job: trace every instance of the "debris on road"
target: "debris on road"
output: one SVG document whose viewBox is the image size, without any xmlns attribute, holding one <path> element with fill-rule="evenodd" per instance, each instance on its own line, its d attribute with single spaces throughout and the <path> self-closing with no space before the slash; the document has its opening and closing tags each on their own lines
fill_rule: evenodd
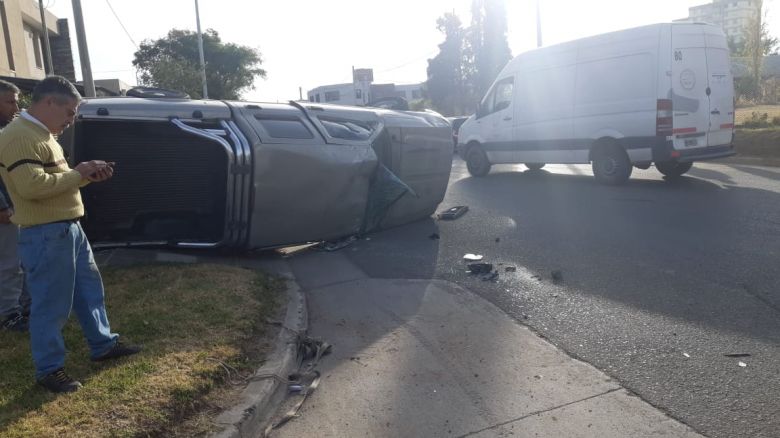
<svg viewBox="0 0 780 438">
<path fill-rule="evenodd" d="M 493 270 L 493 265 L 488 263 L 473 263 L 468 265 L 469 272 L 475 275 L 484 274 L 490 274 Z"/>
<path fill-rule="evenodd" d="M 746 357 L 750 357 L 752 355 L 748 353 L 730 353 L 728 354 L 724 354 L 725 357 L 738 358 Z"/>
<path fill-rule="evenodd" d="M 687 358 L 690 358 L 690 355 L 687 353 L 683 353 L 683 356 Z"/>
<path fill-rule="evenodd" d="M 350 236 L 345 238 L 332 241 L 322 242 L 314 247 L 319 251 L 332 252 L 337 251 L 347 247 L 357 241 L 357 236 Z"/>
<path fill-rule="evenodd" d="M 469 210 L 468 206 L 456 206 L 438 214 L 438 218 L 441 220 L 453 220 L 457 219 L 465 214 Z"/>
<path fill-rule="evenodd" d="M 437 233 L 432 233 L 429 237 L 429 239 L 434 240 L 438 240 L 440 239 L 440 235 Z"/>
<path fill-rule="evenodd" d="M 741 367 L 746 367 L 747 365 L 747 364 L 741 361 L 737 363 L 739 364 L 738 365 Z"/>
<path fill-rule="evenodd" d="M 551 277 L 554 283 L 558 283 L 563 281 L 563 276 L 561 271 L 559 270 L 553 270 L 551 273 Z"/>
<path fill-rule="evenodd" d="M 480 261 L 484 258 L 482 257 L 484 256 L 475 254 L 470 253 L 463 255 L 463 259 L 469 261 Z"/>
<path fill-rule="evenodd" d="M 506 266 L 505 268 L 505 272 L 516 272 L 516 267 L 512 266 Z"/>
<path fill-rule="evenodd" d="M 498 279 L 499 275 L 500 274 L 496 271 L 489 273 L 481 277 L 482 281 L 494 281 Z"/>
</svg>

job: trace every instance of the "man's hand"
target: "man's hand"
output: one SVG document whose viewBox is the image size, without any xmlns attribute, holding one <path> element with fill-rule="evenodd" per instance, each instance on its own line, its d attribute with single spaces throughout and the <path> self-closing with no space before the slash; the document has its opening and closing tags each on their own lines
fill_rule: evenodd
<svg viewBox="0 0 780 438">
<path fill-rule="evenodd" d="M 93 160 L 91 161 L 79 163 L 75 168 L 81 175 L 83 179 L 87 179 L 93 182 L 100 182 L 109 179 L 113 174 L 113 169 L 109 164 L 101 160 Z"/>
<path fill-rule="evenodd" d="M 0 211 L 0 224 L 7 224 L 11 223 L 10 218 L 13 214 L 13 210 L 9 208 L 1 210 Z"/>
</svg>

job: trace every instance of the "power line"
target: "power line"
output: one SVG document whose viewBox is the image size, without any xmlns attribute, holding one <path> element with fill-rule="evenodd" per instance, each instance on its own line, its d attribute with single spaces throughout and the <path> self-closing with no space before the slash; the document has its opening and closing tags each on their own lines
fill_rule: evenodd
<svg viewBox="0 0 780 438">
<path fill-rule="evenodd" d="M 427 58 L 437 53 L 438 49 L 430 52 L 426 54 L 405 62 L 401 64 L 391 68 L 379 70 L 378 69 L 377 73 L 382 73 L 391 71 L 396 70 L 414 63 Z"/>
<path fill-rule="evenodd" d="M 124 31 L 127 36 L 136 48 L 137 49 L 139 49 L 139 47 L 130 34 L 113 8 L 109 0 L 105 0 L 109 8 Z"/>
</svg>

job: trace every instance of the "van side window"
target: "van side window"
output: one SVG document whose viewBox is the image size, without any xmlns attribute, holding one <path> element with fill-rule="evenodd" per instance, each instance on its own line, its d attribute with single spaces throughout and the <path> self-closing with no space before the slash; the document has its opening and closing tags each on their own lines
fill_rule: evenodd
<svg viewBox="0 0 780 438">
<path fill-rule="evenodd" d="M 508 108 L 511 104 L 513 96 L 514 77 L 508 77 L 496 83 L 493 89 L 484 101 L 484 114 L 489 114 Z"/>
</svg>

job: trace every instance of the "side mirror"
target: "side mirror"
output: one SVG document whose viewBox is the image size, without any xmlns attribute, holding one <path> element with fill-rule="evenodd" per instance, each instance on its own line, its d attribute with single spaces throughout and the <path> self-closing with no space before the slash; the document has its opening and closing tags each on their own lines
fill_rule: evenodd
<svg viewBox="0 0 780 438">
<path fill-rule="evenodd" d="M 484 106 L 480 105 L 477 109 L 475 115 L 478 120 L 486 115 L 486 110 L 485 112 Z"/>
<path fill-rule="evenodd" d="M 496 106 L 495 110 L 498 111 L 504 110 L 510 106 L 510 102 L 508 101 L 500 101 Z"/>
</svg>

